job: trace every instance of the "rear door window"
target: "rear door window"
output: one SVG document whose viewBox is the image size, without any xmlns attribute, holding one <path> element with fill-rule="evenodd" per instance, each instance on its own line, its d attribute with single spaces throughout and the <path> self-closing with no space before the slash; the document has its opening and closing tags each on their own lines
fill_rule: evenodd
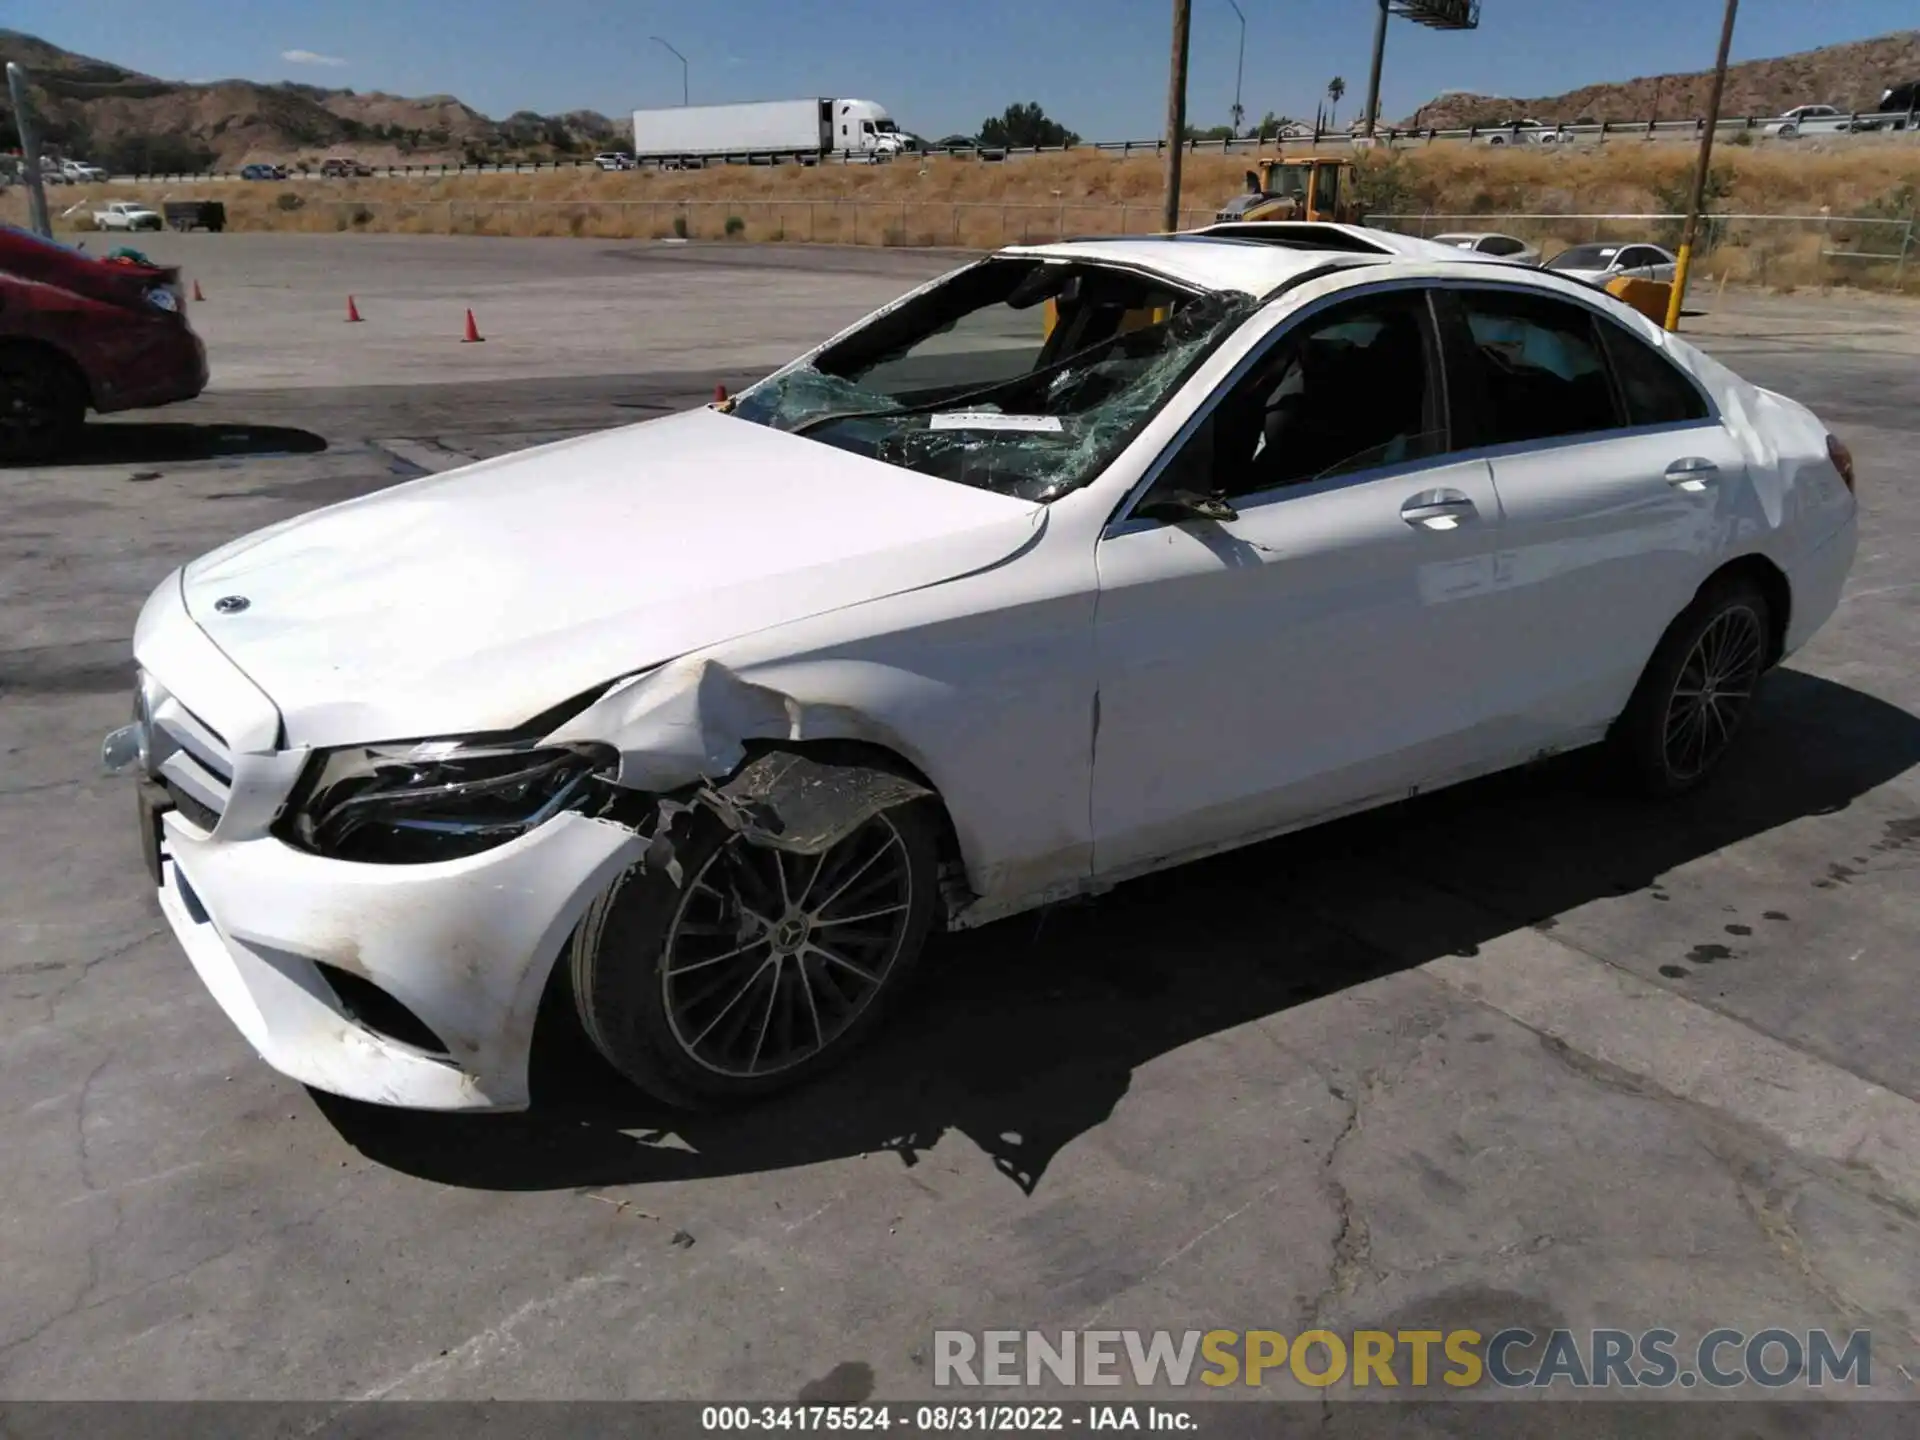
<svg viewBox="0 0 1920 1440">
<path fill-rule="evenodd" d="M 1461 378 L 1463 390 L 1478 397 L 1483 444 L 1497 445 L 1611 431 L 1622 423 L 1593 315 L 1583 308 L 1554 298 L 1511 291 L 1455 289 L 1470 341 L 1463 359 L 1473 372 Z"/>
<path fill-rule="evenodd" d="M 1598 326 L 1627 410 L 1628 423 L 1635 426 L 1678 424 L 1706 420 L 1712 415 L 1707 400 L 1697 385 L 1669 360 L 1619 325 L 1604 321 Z"/>
</svg>

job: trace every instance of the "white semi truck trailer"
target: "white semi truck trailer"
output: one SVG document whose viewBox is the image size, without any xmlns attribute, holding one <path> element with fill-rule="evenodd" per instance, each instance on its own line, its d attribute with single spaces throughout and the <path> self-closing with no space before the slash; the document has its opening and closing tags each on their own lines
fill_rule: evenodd
<svg viewBox="0 0 1920 1440">
<path fill-rule="evenodd" d="M 812 98 L 795 100 L 637 110 L 633 114 L 633 153 L 637 161 L 667 166 L 792 161 L 815 163 L 823 159 L 886 160 L 912 148 L 912 138 L 902 133 L 883 107 L 872 101 L 846 98 Z"/>
</svg>

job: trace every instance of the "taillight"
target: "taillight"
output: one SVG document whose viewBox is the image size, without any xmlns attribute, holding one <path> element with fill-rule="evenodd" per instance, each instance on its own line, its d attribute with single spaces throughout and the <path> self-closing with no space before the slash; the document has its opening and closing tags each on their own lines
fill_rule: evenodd
<svg viewBox="0 0 1920 1440">
<path fill-rule="evenodd" d="M 1853 458 L 1847 446 L 1836 437 L 1830 434 L 1827 437 L 1828 456 L 1851 494 L 1855 492 L 1855 470 Z"/>
</svg>

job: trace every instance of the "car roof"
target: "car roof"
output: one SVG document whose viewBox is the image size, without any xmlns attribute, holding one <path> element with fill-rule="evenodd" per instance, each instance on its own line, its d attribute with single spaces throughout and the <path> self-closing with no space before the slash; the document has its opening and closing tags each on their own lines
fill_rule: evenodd
<svg viewBox="0 0 1920 1440">
<path fill-rule="evenodd" d="M 1241 292 L 1261 297 L 1329 263 L 1376 264 L 1386 257 L 1325 250 L 1283 248 L 1251 241 L 1192 234 L 1129 236 L 1006 247 L 997 254 L 1080 261 L 1145 269 L 1199 289 Z"/>
<path fill-rule="evenodd" d="M 1473 264 L 1506 263 L 1496 257 L 1460 251 L 1456 247 L 1433 240 L 1356 224 L 1322 221 L 1223 221 L 1189 233 L 1203 236 L 1233 238 L 1291 249 L 1465 261 Z"/>
<path fill-rule="evenodd" d="M 1539 278 L 1544 274 L 1536 267 L 1424 240 L 1353 226 L 1301 225 L 1302 231 L 1346 230 L 1380 247 L 1370 254 L 1339 244 L 1314 245 L 1307 240 L 1276 236 L 1270 241 L 1211 233 L 1218 230 L 1285 232 L 1286 222 L 1251 222 L 1242 226 L 1216 226 L 1201 231 L 1130 237 L 1107 237 L 1005 248 L 997 254 L 1083 261 L 1140 268 L 1200 289 L 1241 291 L 1261 298 L 1308 275 L 1334 267 L 1436 275 L 1471 271 L 1475 275 L 1526 280 L 1554 289 L 1562 277 Z"/>
</svg>

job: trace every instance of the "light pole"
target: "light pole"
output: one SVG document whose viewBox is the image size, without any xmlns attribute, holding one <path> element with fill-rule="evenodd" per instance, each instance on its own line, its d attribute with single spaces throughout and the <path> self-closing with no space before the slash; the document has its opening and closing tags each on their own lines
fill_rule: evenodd
<svg viewBox="0 0 1920 1440">
<path fill-rule="evenodd" d="M 1707 182 L 1713 140 L 1718 121 L 1736 16 L 1738 0 L 1727 0 L 1713 79 L 1711 84 L 1705 128 L 1702 134 L 1696 169 L 1665 320 L 1665 330 L 1678 331 L 1689 275 L 1691 257 Z"/>
<path fill-rule="evenodd" d="M 1238 18 L 1240 30 L 1234 101 L 1231 110 L 1234 138 L 1239 138 L 1243 120 L 1242 91 L 1246 29 L 1246 19 L 1238 3 L 1233 0 L 1227 1 Z"/>
<path fill-rule="evenodd" d="M 688 74 L 688 63 L 685 56 L 666 40 L 658 36 L 652 36 L 651 39 L 662 46 L 680 61 L 683 71 L 683 107 L 689 103 Z"/>
<path fill-rule="evenodd" d="M 1388 0 L 1379 0 L 1372 54 L 1365 117 L 1365 134 L 1372 138 L 1377 124 L 1381 78 L 1389 12 Z"/>
</svg>

